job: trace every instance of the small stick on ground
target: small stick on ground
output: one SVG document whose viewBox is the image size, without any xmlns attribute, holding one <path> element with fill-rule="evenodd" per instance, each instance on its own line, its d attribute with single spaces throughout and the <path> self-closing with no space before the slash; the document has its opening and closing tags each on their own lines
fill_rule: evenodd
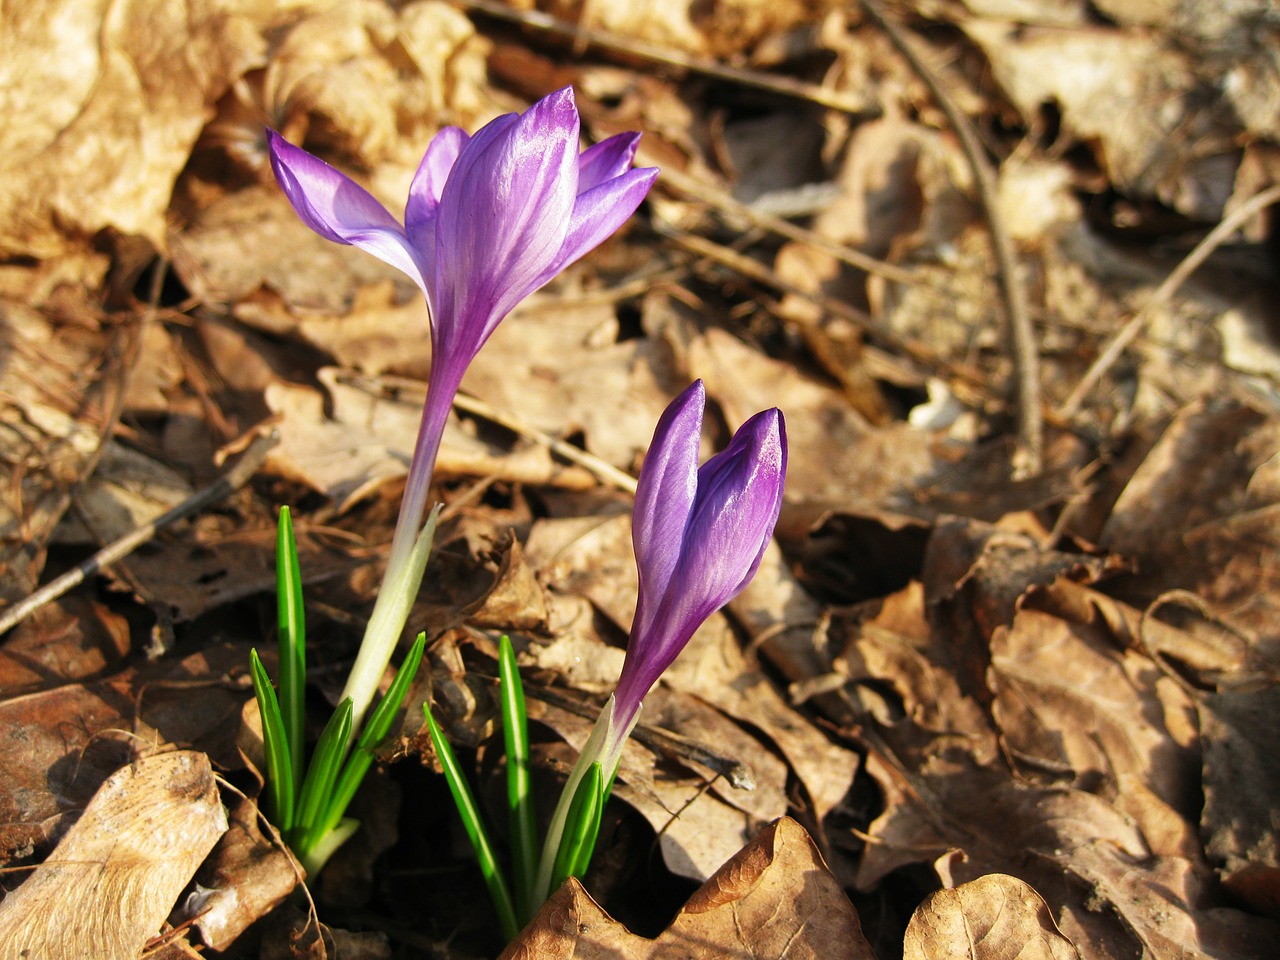
<svg viewBox="0 0 1280 960">
<path fill-rule="evenodd" d="M 479 399 L 460 393 L 455 396 L 454 405 L 458 410 L 478 416 L 547 447 L 554 453 L 594 474 L 601 482 L 633 495 L 638 487 L 634 477 L 592 454 L 550 435 L 512 413 L 498 409 Z M 391 375 L 368 377 L 357 375 L 344 375 L 346 382 L 357 384 L 377 384 L 403 391 L 421 392 L 425 396 L 426 384 L 421 380 Z"/>
<path fill-rule="evenodd" d="M 1068 397 L 1056 412 L 1062 420 L 1069 420 L 1077 414 L 1084 401 L 1105 374 L 1140 334 L 1157 306 L 1169 300 L 1180 287 L 1208 258 L 1212 253 L 1246 221 L 1280 199 L 1280 185 L 1270 187 L 1254 195 L 1230 213 L 1196 245 L 1159 286 L 1150 298 L 1110 340 Z"/>
<path fill-rule="evenodd" d="M 924 83 L 955 132 L 965 156 L 973 171 L 980 201 L 989 227 L 996 264 L 997 279 L 1005 306 L 1007 329 L 1015 378 L 1019 451 L 1014 475 L 1024 477 L 1039 474 L 1042 464 L 1043 430 L 1038 349 L 1029 313 L 1025 291 L 1017 276 L 1014 246 L 996 207 L 997 171 L 987 157 L 972 124 L 961 112 L 934 72 L 915 51 L 900 28 L 886 16 L 878 0 L 862 0 L 863 7 L 884 32 Z"/>
<path fill-rule="evenodd" d="M 116 563 L 153 538 L 159 531 L 220 501 L 247 483 L 263 463 L 268 453 L 278 442 L 278 435 L 274 431 L 254 439 L 237 463 L 220 478 L 152 521 L 134 530 L 98 551 L 92 556 L 0 614 L 0 635 L 21 623 L 43 606 L 62 596 L 89 578 Z"/>
<path fill-rule="evenodd" d="M 819 250 L 851 266 L 905 285 L 917 282 L 917 277 L 911 270 L 888 263 L 792 223 L 785 219 L 757 211 L 747 204 L 705 182 L 671 167 L 664 167 L 658 182 L 660 186 L 670 187 L 680 194 L 707 204 L 723 214 L 743 219 L 755 226 Z M 640 152 L 641 163 L 646 161 L 643 147 Z"/>
<path fill-rule="evenodd" d="M 729 66 L 708 58 L 692 56 L 681 51 L 603 30 L 580 26 L 536 10 L 519 10 L 493 0 L 458 0 L 460 6 L 493 18 L 570 38 L 578 43 L 616 51 L 638 58 L 785 96 L 808 100 L 830 108 L 856 114 L 865 112 L 865 104 L 854 101 L 820 85 L 754 70 Z"/>
<path fill-rule="evenodd" d="M 757 260 L 697 235 L 682 230 L 656 216 L 653 223 L 655 231 L 691 253 L 718 263 L 749 279 L 813 303 L 824 312 L 848 321 L 889 347 L 895 349 L 926 370 L 954 377 L 982 392 L 986 391 L 986 382 L 981 372 L 965 364 L 949 361 L 918 340 L 898 333 L 869 315 L 844 301 L 802 289 L 786 281 L 766 265 Z"/>
</svg>

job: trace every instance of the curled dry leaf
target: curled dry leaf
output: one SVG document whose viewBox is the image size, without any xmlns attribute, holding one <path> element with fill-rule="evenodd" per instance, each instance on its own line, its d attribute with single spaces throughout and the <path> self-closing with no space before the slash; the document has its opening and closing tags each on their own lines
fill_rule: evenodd
<svg viewBox="0 0 1280 960">
<path fill-rule="evenodd" d="M 169 4 L 160 0 L 130 0 L 117 4 L 85 4 L 75 0 L 58 0 L 38 5 L 6 5 L 0 16 L 7 51 L 0 69 L 0 107 L 7 119 L 0 134 L 0 253 L 48 259 L 75 247 L 105 228 L 145 237 L 157 249 L 164 249 L 165 217 L 173 187 L 218 97 L 247 70 L 262 62 L 265 43 L 239 3 L 216 0 L 195 6 Z"/>
<path fill-rule="evenodd" d="M 216 951 L 224 951 L 253 923 L 265 916 L 293 890 L 303 875 L 302 870 L 283 844 L 273 842 L 262 834 L 259 809 L 253 800 L 243 799 L 232 809 L 229 829 L 223 834 L 197 878 L 196 892 L 184 904 L 183 912 L 190 917 L 205 943 Z"/>
<path fill-rule="evenodd" d="M 1208 223 L 1218 218 L 1231 191 L 1237 150 L 1221 104 L 1205 98 L 1189 53 L 1155 33 L 1097 27 L 1023 29 L 1007 22 L 974 19 L 961 25 L 988 57 L 996 81 L 1031 125 L 1037 124 L 1044 104 L 1053 102 L 1061 110 L 1063 132 L 1095 148 L 1098 160 L 1113 185 L 1123 193 L 1159 197 L 1167 204 Z"/>
<path fill-rule="evenodd" d="M 72 317 L 58 323 L 48 313 L 8 300 L 0 302 L 0 446 L 6 452 L 0 472 L 0 599 L 14 601 L 24 598 L 36 585 L 44 563 L 44 548 L 71 500 L 71 490 L 92 471 L 117 412 L 137 328 L 126 324 L 109 331 L 102 328 L 100 311 L 85 301 L 60 305 Z M 93 282 L 91 277 L 83 277 L 71 282 Z"/>
<path fill-rule="evenodd" d="M 96 960 L 136 960 L 146 942 L 159 931 L 177 898 L 228 825 L 207 755 L 183 750 L 144 758 L 120 769 L 105 782 L 45 864 L 0 903 L 0 955 L 8 957 L 92 957 Z"/>
<path fill-rule="evenodd" d="M 786 957 L 790 960 L 874 960 L 874 955 L 862 932 L 857 913 L 827 868 L 807 832 L 789 817 L 771 824 L 704 883 L 656 941 L 634 935 L 604 912 L 575 880 L 570 880 L 550 898 L 527 928 L 505 950 L 499 960 L 642 960 L 676 956 L 696 960 L 733 956 Z"/>
<path fill-rule="evenodd" d="M 85 803 L 106 777 L 131 758 L 134 744 L 184 743 L 197 746 L 224 770 L 241 768 L 235 746 L 241 704 L 252 696 L 248 689 L 235 689 L 225 678 L 235 670 L 243 671 L 249 653 L 245 645 L 215 645 L 177 662 L 164 661 L 137 669 L 131 668 L 96 682 L 72 683 L 0 700 L 0 768 L 6 774 L 0 778 L 0 865 L 34 853 L 54 837 L 68 814 Z"/>
<path fill-rule="evenodd" d="M 1174 417 L 1123 489 L 1101 533 L 1102 545 L 1115 552 L 1142 558 L 1141 570 L 1130 586 L 1150 598 L 1170 588 L 1193 589 L 1208 601 L 1231 627 L 1253 638 L 1252 652 L 1273 663 L 1280 658 L 1280 612 L 1277 608 L 1280 580 L 1274 560 L 1280 541 L 1275 518 L 1280 502 L 1280 418 L 1234 403 L 1199 401 L 1189 405 Z"/>
<path fill-rule="evenodd" d="M 917 908 L 910 921 L 904 939 L 903 960 L 1003 960 L 1012 956 L 1022 960 L 1079 960 L 1077 950 L 1057 929 L 1047 905 L 1031 885 L 1008 875 L 990 874 L 951 889 L 934 892 Z"/>
</svg>

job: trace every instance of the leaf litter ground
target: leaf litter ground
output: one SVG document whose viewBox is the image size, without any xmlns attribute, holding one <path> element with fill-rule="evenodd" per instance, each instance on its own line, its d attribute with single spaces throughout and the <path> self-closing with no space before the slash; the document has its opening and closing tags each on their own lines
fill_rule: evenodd
<svg viewBox="0 0 1280 960">
<path fill-rule="evenodd" d="M 529 691 L 544 811 L 617 675 L 637 590 L 629 536 L 630 485 L 660 411 L 693 377 L 704 379 L 714 414 L 706 454 L 754 411 L 776 404 L 788 416 L 792 462 L 778 540 L 750 588 L 702 629 L 654 694 L 624 763 L 593 871 L 557 893 L 504 957 L 670 956 L 1244 958 L 1268 956 L 1280 932 L 1280 842 L 1271 732 L 1280 721 L 1276 510 L 1280 502 L 1274 228 L 1280 77 L 1268 4 L 865 3 L 563 4 L 541 11 L 493 2 L 207 5 L 184 19 L 156 0 L 132 0 L 100 16 L 69 1 L 0 13 L 13 40 L 0 205 L 0 397 L 5 456 L 0 552 L 8 610 L 100 548 L 181 505 L 243 455 L 252 478 L 25 618 L 0 640 L 1 952 L 37 938 L 51 956 L 479 957 L 503 950 L 418 717 L 430 698 L 493 810 L 501 803 L 494 692 L 496 637 L 513 635 Z M 430 135 L 449 122 L 469 128 L 572 82 L 591 138 L 642 129 L 642 161 L 664 167 L 657 190 L 626 230 L 509 317 L 469 370 L 436 472 L 446 519 L 410 624 L 432 642 L 397 738 L 356 802 L 362 830 L 307 887 L 256 812 L 262 740 L 247 681 L 248 646 L 272 651 L 274 516 L 280 503 L 294 508 L 310 619 L 312 722 L 319 726 L 342 683 L 381 572 L 429 368 L 426 315 L 415 291 L 379 262 L 320 240 L 300 225 L 268 177 L 261 133 L 267 121 L 388 197 L 401 196 Z"/>
</svg>

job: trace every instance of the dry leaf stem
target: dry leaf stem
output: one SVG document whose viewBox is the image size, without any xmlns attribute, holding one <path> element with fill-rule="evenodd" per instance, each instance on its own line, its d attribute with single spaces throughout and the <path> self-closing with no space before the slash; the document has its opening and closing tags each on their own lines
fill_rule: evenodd
<svg viewBox="0 0 1280 960">
<path fill-rule="evenodd" d="M 571 38 L 578 44 L 585 44 L 616 51 L 641 59 L 680 68 L 730 82 L 786 96 L 808 100 L 826 107 L 853 114 L 864 113 L 864 105 L 820 85 L 754 70 L 729 66 L 708 58 L 693 56 L 680 51 L 645 41 L 626 37 L 609 31 L 580 26 L 536 10 L 517 10 L 493 0 L 458 0 L 458 5 L 496 19 Z"/>
<path fill-rule="evenodd" d="M 656 754 L 663 754 L 706 767 L 725 780 L 736 789 L 755 789 L 756 777 L 750 764 L 738 758 L 716 751 L 712 746 L 654 725 L 639 722 L 630 736 Z M 530 684 L 525 691 L 528 696 L 584 719 L 594 720 L 600 711 L 598 705 L 569 696 L 554 688 Z"/>
<path fill-rule="evenodd" d="M 106 546 L 84 561 L 0 614 L 0 635 L 21 623 L 44 605 L 62 596 L 92 576 L 106 569 L 155 537 L 159 531 L 220 501 L 246 484 L 263 463 L 268 453 L 278 442 L 278 435 L 273 432 L 256 437 L 235 465 L 215 481 L 154 520 L 141 526 Z"/>
<path fill-rule="evenodd" d="M 670 187 L 685 196 L 709 205 L 725 215 L 746 220 L 752 225 L 821 251 L 851 266 L 905 285 L 917 282 L 917 276 L 911 271 L 875 258 L 776 216 L 761 213 L 711 184 L 670 167 L 663 167 L 658 183 L 661 187 Z M 643 147 L 640 151 L 642 159 L 645 154 Z M 657 162 L 651 156 L 647 162 Z"/>
<path fill-rule="evenodd" d="M 554 453 L 587 470 L 604 483 L 631 494 L 636 492 L 636 478 L 590 453 L 552 436 L 511 413 L 498 409 L 479 399 L 459 393 L 454 399 L 454 406 L 459 410 L 482 418 L 547 447 Z M 381 384 L 399 391 L 425 391 L 426 387 L 422 381 L 409 378 L 386 375 L 375 378 L 344 374 L 346 382 L 354 384 Z"/>
<path fill-rule="evenodd" d="M 987 392 L 987 381 L 980 371 L 966 365 L 949 361 L 919 341 L 905 337 L 845 301 L 807 291 L 787 282 L 767 266 L 748 256 L 654 218 L 655 230 L 689 252 L 716 262 L 749 279 L 813 303 L 824 312 L 848 321 L 885 344 L 901 352 L 928 370 L 947 374 L 976 388 L 983 393 Z"/>
<path fill-rule="evenodd" d="M 1156 307 L 1170 299 L 1174 294 L 1223 242 L 1235 232 L 1243 223 L 1280 199 L 1280 184 L 1258 192 L 1231 212 L 1193 248 L 1153 293 L 1151 297 L 1111 339 L 1058 410 L 1056 415 L 1066 421 L 1074 417 L 1089 394 L 1094 390 L 1101 379 L 1143 330 Z"/>
<path fill-rule="evenodd" d="M 1007 328 L 1015 379 L 1019 452 L 1014 472 L 1021 477 L 1040 473 L 1042 461 L 1043 431 L 1038 349 L 1025 291 L 1019 280 L 1013 241 L 997 210 L 997 171 L 986 155 L 973 126 L 948 94 L 939 77 L 913 48 L 902 30 L 886 16 L 878 0 L 862 0 L 863 7 L 884 32 L 924 83 L 954 130 L 964 154 L 973 171 L 979 197 L 989 227 L 996 264 L 997 281 L 1005 304 Z"/>
</svg>

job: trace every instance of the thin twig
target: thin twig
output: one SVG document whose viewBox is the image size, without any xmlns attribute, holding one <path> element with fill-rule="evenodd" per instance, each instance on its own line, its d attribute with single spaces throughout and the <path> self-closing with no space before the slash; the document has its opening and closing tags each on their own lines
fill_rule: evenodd
<svg viewBox="0 0 1280 960">
<path fill-rule="evenodd" d="M 456 0 L 458 5 L 493 18 L 570 38 L 577 43 L 613 50 L 638 58 L 679 68 L 780 95 L 807 100 L 834 109 L 853 114 L 865 112 L 866 105 L 817 84 L 743 68 L 731 67 L 711 59 L 693 56 L 677 50 L 603 30 L 580 26 L 535 10 L 519 10 L 492 0 Z"/>
<path fill-rule="evenodd" d="M 658 184 L 672 188 L 686 196 L 703 202 L 726 214 L 746 220 L 754 226 L 817 249 L 855 268 L 904 284 L 914 283 L 917 279 L 912 271 L 885 262 L 778 217 L 756 211 L 749 205 L 701 180 L 668 166 L 664 166 Z M 642 147 L 639 162 L 646 162 Z"/>
<path fill-rule="evenodd" d="M 949 361 L 918 341 L 906 337 L 845 301 L 803 289 L 786 281 L 766 265 L 750 257 L 679 228 L 656 217 L 653 222 L 655 231 L 697 256 L 712 260 L 748 278 L 810 302 L 826 313 L 846 320 L 883 343 L 901 352 L 931 371 L 952 376 L 980 389 L 986 388 L 986 381 L 980 372 L 970 367 Z"/>
<path fill-rule="evenodd" d="M 602 481 L 630 494 L 636 493 L 637 482 L 634 477 L 590 453 L 550 435 L 515 415 L 494 407 L 479 399 L 457 393 L 453 405 L 460 410 L 481 417 L 549 448 L 552 452 L 589 471 Z M 389 375 L 372 378 L 346 372 L 343 377 L 346 382 L 355 384 L 375 382 L 400 391 L 420 391 L 425 395 L 426 385 L 420 380 Z"/>
<path fill-rule="evenodd" d="M 997 208 L 997 171 L 987 157 L 972 124 L 961 112 L 935 73 L 913 48 L 901 29 L 886 16 L 878 0 L 862 0 L 863 7 L 877 23 L 924 83 L 956 134 L 963 152 L 973 172 L 978 193 L 991 236 L 998 282 L 1004 302 L 1014 375 L 1020 455 L 1015 466 L 1016 476 L 1038 475 L 1042 464 L 1043 430 L 1038 350 L 1024 289 L 1018 278 L 1014 245 Z"/>
<path fill-rule="evenodd" d="M 1062 419 L 1069 420 L 1077 414 L 1084 401 L 1125 350 L 1140 335 L 1156 307 L 1169 300 L 1174 294 L 1223 242 L 1227 239 L 1247 220 L 1280 199 L 1280 184 L 1259 192 L 1232 211 L 1199 242 L 1158 287 L 1150 298 L 1110 340 L 1057 412 Z"/>
<path fill-rule="evenodd" d="M 92 556 L 0 614 L 0 635 L 21 623 L 44 605 L 62 596 L 89 578 L 119 561 L 150 540 L 161 530 L 225 498 L 248 482 L 262 464 L 267 454 L 278 442 L 278 435 L 274 432 L 256 437 L 236 464 L 217 480 L 167 512 L 104 547 Z"/>
<path fill-rule="evenodd" d="M 575 464 L 583 467 L 605 482 L 627 493 L 634 495 L 637 488 L 637 480 L 630 475 L 592 454 L 548 434 L 511 413 L 496 408 L 481 400 L 459 393 L 453 404 L 459 409 L 484 418 L 507 429 L 547 446 L 551 451 Z"/>
<path fill-rule="evenodd" d="M 716 751 L 713 746 L 659 727 L 641 722 L 631 734 L 634 739 L 655 753 L 662 753 L 705 766 L 724 778 L 736 789 L 754 790 L 757 782 L 753 768 L 745 761 Z M 525 688 L 528 696 L 584 719 L 595 719 L 599 712 L 599 707 L 555 688 L 532 684 Z"/>
</svg>

